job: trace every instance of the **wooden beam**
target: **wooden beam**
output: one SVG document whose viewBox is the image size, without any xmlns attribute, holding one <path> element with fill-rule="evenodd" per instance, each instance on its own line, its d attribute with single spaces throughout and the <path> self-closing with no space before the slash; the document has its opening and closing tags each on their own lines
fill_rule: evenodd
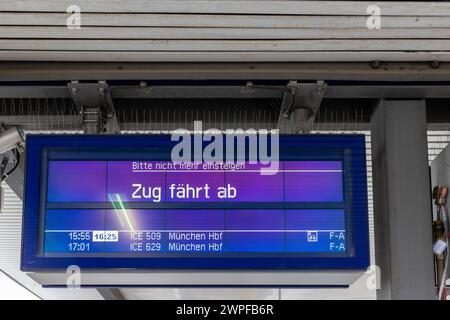
<svg viewBox="0 0 450 320">
<path fill-rule="evenodd" d="M 79 30 L 71 30 L 64 26 L 1 26 L 0 31 L 0 38 L 7 39 L 67 39 L 144 39 L 149 40 L 156 39 L 207 39 L 211 40 L 226 39 L 247 39 L 251 40 L 260 39 L 373 39 L 450 39 L 450 28 L 385 28 L 377 30 L 370 30 L 366 28 L 275 28 L 247 28 L 207 27 L 203 28 L 191 27 L 107 27 L 103 26 L 95 27 L 83 27 Z"/>
<path fill-rule="evenodd" d="M 76 62 L 163 62 L 172 62 L 181 63 L 188 62 L 206 63 L 227 62 L 254 63 L 263 62 L 267 63 L 290 62 L 369 62 L 373 61 L 410 62 L 427 62 L 431 61 L 450 62 L 450 51 L 416 51 L 410 52 L 368 51 L 363 52 L 347 51 L 332 51 L 310 52 L 301 51 L 279 52 L 251 52 L 241 51 L 207 52 L 174 52 L 162 51 L 157 52 L 147 51 L 72 51 L 57 50 L 53 51 L 41 50 L 2 50 L 0 54 L 0 61 L 48 61 L 63 62 L 67 61 Z M 192 79 L 203 79 L 200 74 L 193 73 L 188 76 Z M 102 76 L 92 74 L 88 78 L 103 79 Z M 135 79 L 142 79 L 139 75 L 143 71 L 137 71 Z M 300 73 L 295 78 L 304 79 Z M 294 73 L 290 70 L 283 78 L 288 78 L 287 74 Z M 160 75 L 167 79 L 170 74 Z M 322 79 L 320 76 L 313 79 Z M 373 69 L 369 69 L 373 74 Z M 1 75 L 4 70 L 0 70 Z M 238 79 L 240 76 L 235 75 Z M 434 71 L 438 75 L 437 70 Z"/>
<path fill-rule="evenodd" d="M 400 81 L 404 82 L 431 81 L 448 81 L 450 77 L 450 63 L 442 63 L 439 68 L 431 68 L 428 63 L 385 63 L 375 70 L 368 63 L 273 63 L 154 63 L 116 63 L 94 62 L 0 62 L 0 81 L 64 81 L 76 79 L 81 80 L 182 80 L 281 80 L 314 80 L 321 79 L 325 80 L 360 81 Z M 434 58 L 426 53 L 424 60 L 428 57 Z M 12 54 L 9 59 L 15 60 Z M 41 57 L 45 57 L 43 52 Z"/>
<path fill-rule="evenodd" d="M 369 51 L 420 51 L 424 52 L 443 51 L 450 51 L 450 40 L 410 40 L 394 39 L 366 40 L 362 39 L 356 40 L 326 40 L 322 39 L 308 40 L 174 40 L 170 41 L 160 40 L 50 40 L 42 41 L 37 39 L 29 40 L 9 40 L 0 40 L 0 48 L 4 51 L 8 50 L 53 51 L 95 51 L 100 53 L 105 51 L 138 52 L 146 51 L 151 52 L 163 51 L 168 52 L 173 51 L 181 55 L 185 52 L 206 52 L 210 53 L 233 52 L 259 52 L 263 53 L 276 52 L 296 52 L 321 51 L 318 53 L 337 51 L 358 51 L 357 54 Z"/>
<path fill-rule="evenodd" d="M 232 1 L 228 0 L 216 1 L 188 0 L 161 0 L 157 1 L 147 0 L 138 0 L 125 2 L 121 0 L 79 0 L 75 2 L 85 12 L 104 12 L 119 13 L 142 12 L 177 13 L 215 13 L 238 14 L 313 14 L 320 13 L 326 15 L 367 15 L 367 6 L 377 4 L 385 15 L 405 15 L 418 14 L 430 16 L 450 15 L 450 4 L 445 2 L 408 2 L 398 1 L 394 2 L 382 1 L 269 1 L 257 1 L 253 0 L 243 1 Z M 0 11 L 55 12 L 65 12 L 67 7 L 74 4 L 74 0 L 2 0 L 0 4 Z"/>
<path fill-rule="evenodd" d="M 272 15 L 249 15 L 197 14 L 146 14 L 140 13 L 128 14 L 82 13 L 81 18 L 82 28 L 90 26 L 105 26 L 120 27 L 129 26 L 142 27 L 146 26 L 153 27 L 191 27 L 258 28 L 365 28 L 367 24 L 367 16 L 337 16 L 332 18 L 322 14 L 314 16 Z M 0 25 L 47 26 L 66 26 L 66 22 L 69 15 L 63 11 L 59 13 L 13 12 L 0 12 Z M 442 16 L 382 16 L 382 28 L 450 28 L 450 19 L 444 12 Z"/>
<path fill-rule="evenodd" d="M 82 18 L 82 27 L 95 26 L 106 26 L 119 27 L 123 26 L 148 27 L 199 27 L 209 28 L 213 27 L 234 28 L 364 28 L 367 24 L 367 16 L 338 16 L 331 18 L 327 16 L 297 16 L 249 15 L 227 15 L 217 14 L 209 15 L 187 14 L 145 14 L 139 13 L 133 14 L 83 13 Z M 65 13 L 46 13 L 0 12 L 0 25 L 5 26 L 11 25 L 36 26 L 66 26 L 66 22 L 69 15 Z M 402 16 L 396 17 L 390 16 L 382 17 L 382 28 L 450 28 L 450 19 L 446 16 Z"/>
</svg>

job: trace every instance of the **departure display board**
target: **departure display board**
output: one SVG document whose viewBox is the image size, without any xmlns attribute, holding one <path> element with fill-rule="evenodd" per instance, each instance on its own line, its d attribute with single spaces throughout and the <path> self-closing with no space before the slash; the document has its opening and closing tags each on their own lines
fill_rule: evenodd
<svg viewBox="0 0 450 320">
<path fill-rule="evenodd" d="M 280 136 L 279 157 L 269 168 L 267 164 L 248 160 L 237 162 L 186 161 L 175 162 L 170 159 L 170 152 L 174 145 L 169 136 L 29 136 L 27 140 L 27 176 L 24 231 L 25 239 L 34 243 L 24 243 L 24 257 L 22 267 L 32 260 L 28 268 L 45 267 L 61 267 L 74 262 L 85 267 L 186 268 L 300 268 L 330 266 L 356 268 L 368 263 L 367 236 L 367 205 L 364 142 L 364 136 Z"/>
<path fill-rule="evenodd" d="M 175 165 L 171 162 L 143 161 L 49 161 L 47 199 L 45 218 L 45 230 L 44 253 L 116 252 L 135 253 L 211 253 L 215 254 L 239 252 L 346 252 L 346 246 L 342 163 L 338 161 L 283 161 L 274 175 L 261 175 L 259 166 L 242 163 L 238 168 L 228 169 L 217 168 L 209 169 L 207 163 L 187 163 Z M 215 205 L 208 208 L 180 208 L 179 203 L 209 203 Z M 308 209 L 302 208 L 305 202 L 327 203 L 327 208 Z M 274 203 L 273 208 L 264 208 L 267 202 Z M 284 208 L 286 202 L 292 203 L 289 209 Z M 246 207 L 240 207 L 240 203 L 246 203 Z"/>
</svg>

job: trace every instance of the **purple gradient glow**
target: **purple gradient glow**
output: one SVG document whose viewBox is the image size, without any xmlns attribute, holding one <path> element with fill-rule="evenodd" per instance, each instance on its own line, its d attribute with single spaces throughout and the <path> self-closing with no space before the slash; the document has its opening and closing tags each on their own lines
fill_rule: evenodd
<svg viewBox="0 0 450 320">
<path fill-rule="evenodd" d="M 108 178 L 107 193 L 116 198 L 112 195 L 119 194 L 123 202 L 147 202 L 152 201 L 146 198 L 132 198 L 133 193 L 136 188 L 131 185 L 136 184 L 140 184 L 146 187 L 160 187 L 165 185 L 165 173 L 163 172 L 144 172 L 133 172 L 132 161 L 108 161 Z M 165 202 L 165 193 L 161 191 L 161 202 Z M 153 165 L 157 163 L 156 161 L 150 161 Z"/>
<path fill-rule="evenodd" d="M 225 225 L 227 230 L 285 230 L 285 219 L 284 210 L 254 210 L 227 210 L 225 213 Z"/>
<path fill-rule="evenodd" d="M 103 202 L 107 201 L 106 195 L 107 165 L 107 161 L 49 161 L 48 168 L 48 178 L 47 201 L 52 202 Z"/>
<path fill-rule="evenodd" d="M 164 229 L 164 210 L 153 210 L 133 209 L 129 209 L 123 210 L 117 209 L 119 210 L 106 210 L 106 230 L 160 230 Z"/>
<path fill-rule="evenodd" d="M 343 202 L 343 180 L 342 165 L 340 161 L 284 161 L 284 168 L 285 172 L 284 176 L 285 196 L 284 200 L 288 202 Z"/>
<path fill-rule="evenodd" d="M 110 202 L 109 195 L 119 194 L 122 202 L 158 202 L 151 198 L 133 198 L 132 195 L 136 188 L 132 184 L 139 184 L 147 188 L 161 188 L 161 198 L 159 202 L 299 202 L 343 202 L 343 188 L 342 165 L 340 161 L 284 161 L 278 165 L 280 171 L 272 175 L 262 175 L 260 171 L 261 165 L 246 164 L 243 171 L 209 171 L 198 170 L 194 172 L 189 170 L 181 171 L 165 171 L 147 170 L 143 172 L 137 172 L 133 170 L 132 161 L 49 161 L 48 185 L 47 200 L 51 202 Z M 209 198 L 205 198 L 205 193 L 201 192 L 199 198 L 170 198 L 169 188 L 170 184 L 199 187 L 209 186 Z M 222 199 L 217 196 L 217 188 L 229 185 L 237 189 L 237 194 L 235 198 Z M 156 163 L 160 161 L 154 161 L 146 163 Z"/>
<path fill-rule="evenodd" d="M 225 236 L 225 250 L 228 252 L 283 252 L 285 249 L 285 232 L 248 232 L 246 233 L 227 233 Z"/>
<path fill-rule="evenodd" d="M 165 225 L 167 230 L 223 230 L 225 222 L 224 210 L 171 210 L 166 212 Z"/>
<path fill-rule="evenodd" d="M 197 199 L 192 198 L 188 199 L 181 199 L 176 197 L 172 198 L 168 197 L 168 202 L 205 202 L 210 201 L 217 202 L 221 202 L 225 201 L 217 196 L 217 188 L 224 186 L 224 179 L 225 174 L 219 171 L 217 172 L 212 172 L 204 170 L 200 170 L 193 172 L 188 171 L 182 172 L 167 172 L 166 175 L 166 182 L 167 180 L 166 191 L 169 196 L 170 192 L 169 188 L 171 184 L 180 185 L 186 186 L 188 184 L 192 187 L 202 187 L 206 184 L 210 187 L 208 194 L 210 198 L 205 198 L 205 196 L 202 196 Z"/>
<path fill-rule="evenodd" d="M 90 252 L 136 252 L 130 249 L 132 243 L 140 243 L 141 249 L 150 243 L 160 243 L 160 252 L 169 252 L 167 243 L 203 243 L 207 246 L 211 243 L 223 243 L 225 252 L 328 252 L 337 249 L 340 244 L 345 244 L 345 238 L 341 239 L 331 235 L 339 234 L 339 230 L 345 230 L 345 214 L 343 210 L 225 210 L 143 210 L 127 209 L 126 213 L 134 228 L 130 228 L 123 215 L 111 210 L 67 210 L 47 210 L 46 221 L 45 248 L 46 252 L 67 252 L 69 243 L 77 242 L 90 243 Z M 89 240 L 79 241 L 70 238 L 69 233 L 76 230 L 79 235 L 83 230 L 92 236 L 92 230 L 117 230 L 130 232 L 119 232 L 117 242 L 93 242 Z M 196 240 L 186 240 L 169 237 L 174 231 L 178 234 L 195 232 L 204 235 L 206 239 Z M 307 237 L 308 231 L 318 231 L 319 238 L 318 242 L 308 242 Z M 211 237 L 212 231 L 222 234 L 220 238 Z M 159 238 L 147 238 L 149 234 L 158 234 Z M 335 245 L 330 248 L 331 242 Z"/>
<path fill-rule="evenodd" d="M 283 172 L 281 171 L 283 167 L 282 163 L 279 163 L 279 170 L 277 173 L 270 175 L 262 175 L 260 170 L 263 166 L 259 164 L 251 164 L 245 163 L 245 170 L 231 172 L 227 172 L 225 176 L 225 183 L 234 186 L 238 186 L 237 198 L 233 199 L 227 199 L 226 202 L 283 202 Z"/>
<path fill-rule="evenodd" d="M 345 214 L 344 210 L 340 209 L 329 209 L 325 210 L 286 210 L 286 230 L 294 230 L 298 229 L 303 230 L 319 230 L 330 229 L 345 230 Z"/>
<path fill-rule="evenodd" d="M 104 230 L 105 226 L 105 210 L 46 210 L 45 221 L 46 230 L 85 230 L 90 229 L 97 230 L 95 229 Z"/>
</svg>

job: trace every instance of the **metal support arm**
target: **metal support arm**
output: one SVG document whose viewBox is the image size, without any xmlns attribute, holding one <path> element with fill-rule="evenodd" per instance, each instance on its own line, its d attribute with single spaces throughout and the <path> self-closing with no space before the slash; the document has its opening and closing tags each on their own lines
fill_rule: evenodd
<svg viewBox="0 0 450 320">
<path fill-rule="evenodd" d="M 67 85 L 71 96 L 74 101 L 75 105 L 81 116 L 81 121 L 85 132 L 90 134 L 107 132 L 114 133 L 118 132 L 119 128 L 110 88 L 105 81 L 100 81 L 97 83 L 78 83 L 77 81 L 73 81 Z"/>
<path fill-rule="evenodd" d="M 327 86 L 324 81 L 317 81 L 315 84 L 311 83 L 297 83 L 296 81 L 292 81 L 287 84 L 281 107 L 278 123 L 278 127 L 281 133 L 290 134 L 310 132 L 310 131 L 316 115 L 320 107 L 321 102 L 324 96 Z"/>
</svg>

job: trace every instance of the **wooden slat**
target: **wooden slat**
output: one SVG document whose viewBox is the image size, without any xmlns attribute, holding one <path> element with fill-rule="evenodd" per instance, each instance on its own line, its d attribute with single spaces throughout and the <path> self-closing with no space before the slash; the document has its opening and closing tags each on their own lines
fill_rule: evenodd
<svg viewBox="0 0 450 320">
<path fill-rule="evenodd" d="M 141 0 L 133 1 L 113 0 L 43 0 L 2 0 L 0 4 L 0 60 L 37 61 L 86 61 L 213 62 L 316 61 L 428 61 L 432 60 L 449 61 L 450 45 L 450 2 L 375 2 L 349 1 L 198 0 Z M 81 7 L 81 30 L 70 30 L 65 27 L 67 18 L 66 8 L 74 3 Z M 367 6 L 374 4 L 381 6 L 381 30 L 367 30 Z"/>
<path fill-rule="evenodd" d="M 404 61 L 408 62 L 413 61 L 429 61 L 436 60 L 444 62 L 450 62 L 450 51 L 444 52 L 403 52 L 381 51 L 373 52 L 369 51 L 361 52 L 350 52 L 346 51 L 336 52 L 329 52 L 325 51 L 319 52 L 241 52 L 167 52 L 113 52 L 107 51 L 103 52 L 89 51 L 28 51 L 4 50 L 0 52 L 0 60 L 7 61 L 71 61 L 75 62 L 79 61 L 114 62 L 281 62 L 364 62 L 377 60 L 382 61 L 394 61 L 399 62 Z M 421 80 L 421 77 L 413 79 Z"/>
<path fill-rule="evenodd" d="M 301 29 L 279 28 L 274 29 L 262 28 L 169 28 L 141 27 L 84 27 L 78 30 L 71 30 L 65 27 L 8 26 L 1 26 L 0 31 L 0 38 L 9 39 L 31 38 L 48 39 L 396 39 L 450 39 L 450 28 L 386 29 L 370 30 L 366 28 L 356 29 L 334 29 L 330 28 L 310 29 Z"/>
<path fill-rule="evenodd" d="M 83 12 L 98 12 L 125 13 L 129 12 L 154 13 L 213 13 L 236 14 L 268 14 L 309 15 L 319 14 L 328 15 L 366 15 L 367 6 L 375 4 L 379 5 L 384 15 L 422 15 L 433 16 L 450 15 L 450 3 L 425 1 L 409 2 L 397 1 L 393 2 L 367 1 L 289 1 L 239 0 L 235 1 L 223 0 L 166 0 L 162 1 L 140 0 L 127 1 L 119 0 L 40 0 L 1 0 L 0 5 L 0 11 L 52 12 L 66 12 L 66 8 L 71 5 L 76 4 L 80 6 Z"/>
<path fill-rule="evenodd" d="M 234 62 L 205 63 L 206 58 L 199 62 L 186 62 L 174 63 L 168 62 L 128 63 L 123 60 L 132 59 L 139 61 L 151 55 L 144 53 L 114 56 L 107 53 L 98 53 L 94 56 L 88 56 L 89 53 L 34 52 L 23 60 L 35 59 L 29 62 L 13 61 L 23 59 L 22 52 L 4 52 L 0 57 L 7 57 L 9 61 L 0 62 L 0 81 L 64 81 L 72 79 L 96 81 L 100 79 L 107 80 L 216 80 L 239 80 L 248 81 L 248 79 L 263 80 L 269 79 L 286 81 L 294 79 L 313 80 L 322 79 L 352 81 L 398 81 L 402 82 L 423 81 L 448 81 L 450 77 L 450 63 L 443 63 L 438 69 L 433 69 L 426 63 L 415 64 L 407 62 L 416 59 L 423 61 L 440 58 L 448 60 L 448 54 L 439 53 L 413 54 L 400 54 L 394 53 L 393 57 L 402 62 L 384 63 L 381 68 L 374 69 L 366 62 L 376 58 L 389 60 L 389 56 L 384 53 L 361 53 L 364 61 L 360 63 L 348 62 L 329 63 L 317 62 L 280 62 L 281 60 L 273 62 L 250 62 L 246 63 L 241 60 Z M 342 58 L 348 56 L 355 59 L 355 54 L 342 53 Z M 287 55 L 284 57 L 300 59 L 301 55 L 291 56 Z M 103 59 L 111 61 L 111 57 L 116 61 L 103 63 Z M 85 62 L 79 62 L 88 58 L 92 59 Z M 125 58 L 120 62 L 117 58 Z M 77 59 L 72 62 L 68 59 Z M 214 58 L 224 58 L 215 56 Z M 236 55 L 227 55 L 233 57 Z M 62 62 L 51 61 L 58 60 Z"/>
<path fill-rule="evenodd" d="M 160 14 L 85 14 L 81 16 L 82 27 L 93 26 L 110 26 L 114 27 L 127 26 L 141 27 L 145 26 L 154 27 L 213 27 L 236 28 L 367 28 L 367 17 L 357 16 L 339 16 L 331 18 L 326 16 L 305 16 L 241 15 L 200 15 Z M 68 14 L 62 13 L 0 13 L 0 25 L 45 26 L 66 26 Z M 450 17 L 427 17 L 423 16 L 411 17 L 382 17 L 381 28 L 450 28 Z"/>
<path fill-rule="evenodd" d="M 262 52 L 310 51 L 450 51 L 450 40 L 415 40 L 383 39 L 368 40 L 364 39 L 354 40 L 45 40 L 0 40 L 0 49 L 5 50 L 26 50 L 89 51 L 174 51 L 178 52 L 189 51 L 206 51 L 215 52 L 226 51 L 231 52 L 235 51 Z"/>
</svg>

